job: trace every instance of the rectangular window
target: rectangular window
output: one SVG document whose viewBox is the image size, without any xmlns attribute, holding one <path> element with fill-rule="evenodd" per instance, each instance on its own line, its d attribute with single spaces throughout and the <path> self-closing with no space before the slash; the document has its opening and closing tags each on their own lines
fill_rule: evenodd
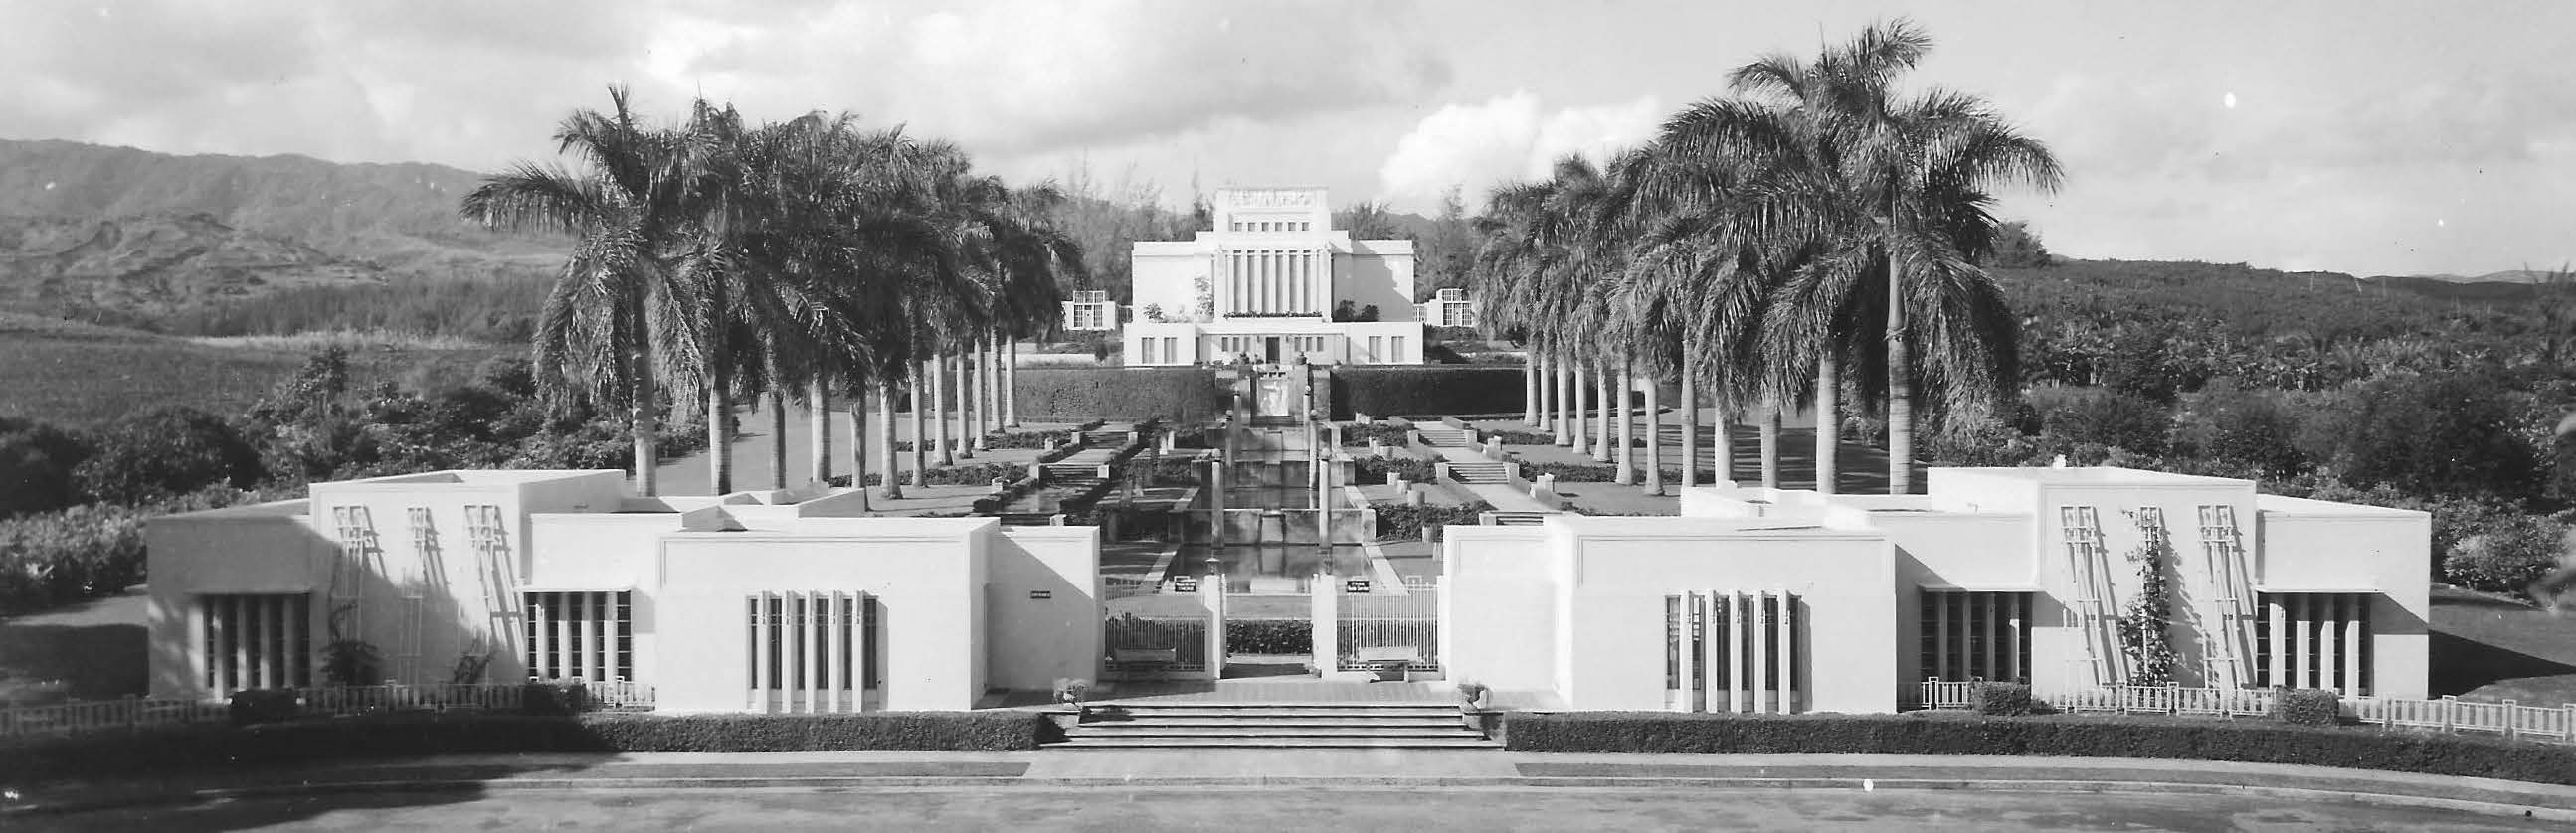
<svg viewBox="0 0 2576 833">
<path fill-rule="evenodd" d="M 1664 597 L 1666 686 L 1669 700 L 1677 711 L 1732 712 L 1801 712 L 1801 681 L 1808 677 L 1805 619 L 1797 596 L 1783 592 L 1705 592 L 1672 595 Z"/>
<path fill-rule="evenodd" d="M 1380 362 L 1383 349 L 1383 338 L 1379 336 L 1368 336 L 1367 341 L 1367 359 L 1371 362 Z"/>
<path fill-rule="evenodd" d="M 881 614 L 874 598 L 862 593 L 826 592 L 757 593 L 746 597 L 746 684 L 752 709 L 764 712 L 835 712 L 860 710 L 862 691 L 883 685 L 878 657 L 882 643 Z"/>
<path fill-rule="evenodd" d="M 1140 364 L 1150 365 L 1158 363 L 1155 354 L 1156 340 L 1150 337 L 1140 338 L 1138 360 Z"/>
<path fill-rule="evenodd" d="M 2369 611 L 2375 593 L 2259 593 L 2253 630 L 2254 684 L 2259 688 L 2281 686 L 2332 690 L 2347 696 L 2369 696 L 2372 691 L 2372 635 Z"/>
<path fill-rule="evenodd" d="M 1177 337 L 1164 337 L 1162 341 L 1162 352 L 1167 363 L 1179 363 L 1185 360 L 1179 354 L 1177 347 Z"/>
<path fill-rule="evenodd" d="M 1404 336 L 1390 336 L 1391 350 L 1387 360 L 1391 363 L 1401 363 L 1405 362 L 1406 345 Z"/>
<path fill-rule="evenodd" d="M 2018 592 L 1978 592 L 1927 590 L 1921 591 L 1918 642 L 1921 676 L 1948 681 L 1978 680 L 2027 683 L 2033 655 L 2027 629 L 2031 593 Z"/>
<path fill-rule="evenodd" d="M 313 682 L 311 623 L 311 601 L 308 593 L 206 595 L 197 597 L 204 634 L 205 685 L 209 693 L 219 696 L 246 689 L 312 686 Z"/>
<path fill-rule="evenodd" d="M 536 679 L 604 681 L 630 679 L 634 677 L 632 603 L 631 592 L 597 592 L 524 592 L 524 657 L 529 676 Z"/>
</svg>

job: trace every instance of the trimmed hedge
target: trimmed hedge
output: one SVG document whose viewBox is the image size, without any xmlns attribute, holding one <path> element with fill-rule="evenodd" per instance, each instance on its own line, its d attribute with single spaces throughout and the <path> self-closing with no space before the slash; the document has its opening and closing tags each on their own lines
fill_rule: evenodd
<svg viewBox="0 0 2576 833">
<path fill-rule="evenodd" d="M 1972 687 L 1971 692 L 1975 711 L 1982 715 L 2015 716 L 2034 714 L 2035 704 L 2030 685 L 2022 683 L 2001 682 L 1982 682 Z"/>
<path fill-rule="evenodd" d="M 1521 411 L 1525 397 L 1521 371 L 1518 366 L 1429 365 L 1425 366 L 1339 366 L 1331 369 L 1331 400 L 1334 419 L 1349 419 L 1354 412 L 1378 415 L 1432 415 Z"/>
<path fill-rule="evenodd" d="M 1227 619 L 1226 624 L 1226 647 L 1231 654 L 1302 655 L 1311 654 L 1313 647 L 1312 619 L 1241 620 Z"/>
<path fill-rule="evenodd" d="M 1231 390 L 1220 383 L 1211 369 L 1199 367 L 1109 367 L 1101 368 L 1020 368 L 1016 390 L 1023 421 L 1063 421 L 1101 419 L 1120 421 L 1160 419 L 1176 424 L 1189 425 L 1213 421 L 1231 405 Z"/>
<path fill-rule="evenodd" d="M 2273 717 L 2287 723 L 2309 725 L 2338 725 L 2341 721 L 2341 697 L 2336 692 L 2318 689 L 2282 689 L 2276 694 L 2271 712 Z"/>
<path fill-rule="evenodd" d="M 1420 540 L 1425 529 L 1431 529 L 1433 541 L 1439 540 L 1439 530 L 1449 524 L 1475 525 L 1480 522 L 1482 513 L 1495 509 L 1490 503 L 1478 501 L 1465 505 L 1434 505 L 1410 506 L 1400 502 L 1383 501 L 1371 503 L 1370 508 L 1374 510 L 1378 521 L 1377 536 L 1383 540 Z"/>
<path fill-rule="evenodd" d="M 2473 736 L 2298 725 L 2259 720 L 2190 719 L 2165 716 L 2081 715 L 2006 717 L 1955 713 L 1892 715 L 1817 714 L 1740 716 L 1647 712 L 1508 714 L 1505 725 L 1506 749 L 1528 752 L 1731 754 L 1867 754 L 2116 757 L 2309 765 L 2576 785 L 2576 746 Z"/>
<path fill-rule="evenodd" d="M 447 713 L 308 720 L 241 727 L 200 725 L 34 738 L 0 744 L 0 784 L 364 757 L 406 757 L 447 754 L 642 752 L 930 751 L 1022 751 L 1036 749 L 1051 727 L 1042 714 L 1026 711 L 886 712 L 831 715 L 697 715 L 595 714 L 576 717 Z"/>
<path fill-rule="evenodd" d="M 1371 455 L 1353 457 L 1353 479 L 1360 485 L 1377 485 L 1385 483 L 1386 476 L 1391 473 L 1413 482 L 1430 482 L 1436 470 L 1435 464 L 1429 461 L 1410 457 L 1384 457 Z"/>
</svg>

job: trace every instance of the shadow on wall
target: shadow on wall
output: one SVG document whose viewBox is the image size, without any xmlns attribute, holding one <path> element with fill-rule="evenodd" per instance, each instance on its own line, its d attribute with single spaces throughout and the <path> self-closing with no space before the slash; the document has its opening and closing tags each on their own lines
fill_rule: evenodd
<svg viewBox="0 0 2576 833">
<path fill-rule="evenodd" d="M 2477 641 L 2435 629 L 2430 631 L 2427 651 L 2431 686 L 2428 693 L 2435 697 L 2461 694 L 2501 681 L 2525 678 L 2576 675 L 2576 666 Z"/>
</svg>

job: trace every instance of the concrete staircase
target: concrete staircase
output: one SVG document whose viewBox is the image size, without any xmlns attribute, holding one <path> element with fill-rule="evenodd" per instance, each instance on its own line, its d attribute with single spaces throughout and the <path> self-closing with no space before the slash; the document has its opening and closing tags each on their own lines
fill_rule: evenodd
<svg viewBox="0 0 2576 833">
<path fill-rule="evenodd" d="M 1155 704 L 1096 705 L 1078 727 L 1067 731 L 1067 739 L 1047 747 L 1051 749 L 1208 748 L 1212 747 L 1307 748 L 1499 749 L 1501 745 L 1464 726 L 1457 706 L 1362 703 L 1230 704 L 1185 703 Z"/>
<path fill-rule="evenodd" d="M 1059 486 L 1077 489 L 1086 488 L 1100 481 L 1099 466 L 1095 463 L 1072 463 L 1061 462 L 1044 464 L 1042 482 L 1050 486 Z"/>
<path fill-rule="evenodd" d="M 1511 464 L 1502 462 L 1473 463 L 1469 462 L 1451 462 L 1449 466 L 1450 477 L 1457 482 L 1467 484 L 1511 484 L 1515 478 Z"/>
</svg>

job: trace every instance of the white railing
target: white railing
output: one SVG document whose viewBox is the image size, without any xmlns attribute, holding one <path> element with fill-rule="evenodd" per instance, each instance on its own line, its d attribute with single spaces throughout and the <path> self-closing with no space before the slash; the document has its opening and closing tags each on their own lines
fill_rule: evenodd
<svg viewBox="0 0 2576 833">
<path fill-rule="evenodd" d="M 54 734 L 197 723 L 219 723 L 229 720 L 229 702 L 222 700 L 129 697 L 121 699 L 0 708 L 0 737 Z M 523 684 L 451 684 L 297 688 L 299 716 L 347 715 L 401 711 L 488 710 L 509 711 L 523 707 Z M 654 688 L 646 684 L 622 680 L 586 683 L 591 711 L 649 711 L 655 706 Z"/>
<path fill-rule="evenodd" d="M 2353 697 L 2341 698 L 2341 714 L 2364 725 L 2452 732 L 2480 732 L 2518 738 L 2576 743 L 2576 703 L 2557 706 L 2525 706 L 2510 700 L 2492 703 L 2459 700 L 2455 695 L 2429 700 Z M 2118 686 L 2034 693 L 2033 697 L 2066 712 L 2104 712 L 2226 716 L 2258 716 L 2270 714 L 2278 691 L 2270 689 L 2238 689 L 2167 686 Z M 1935 678 L 1920 683 L 1920 706 L 1932 709 L 1974 708 L 1976 681 L 1945 681 Z"/>
</svg>

